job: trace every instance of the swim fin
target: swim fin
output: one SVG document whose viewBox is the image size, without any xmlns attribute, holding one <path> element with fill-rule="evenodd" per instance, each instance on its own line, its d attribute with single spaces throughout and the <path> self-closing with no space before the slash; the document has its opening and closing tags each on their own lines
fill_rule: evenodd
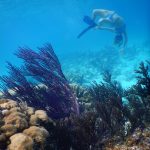
<svg viewBox="0 0 150 150">
<path fill-rule="evenodd" d="M 94 27 L 92 26 L 90 26 L 88 27 L 81 32 L 77 37 L 78 38 L 79 38 L 88 31 Z"/>
<path fill-rule="evenodd" d="M 83 21 L 90 26 L 96 26 L 96 23 L 88 16 L 84 16 Z"/>
<path fill-rule="evenodd" d="M 80 33 L 77 37 L 78 38 L 79 38 L 88 31 L 93 28 L 97 25 L 89 16 L 84 16 L 83 20 L 86 24 L 90 25 Z"/>
</svg>

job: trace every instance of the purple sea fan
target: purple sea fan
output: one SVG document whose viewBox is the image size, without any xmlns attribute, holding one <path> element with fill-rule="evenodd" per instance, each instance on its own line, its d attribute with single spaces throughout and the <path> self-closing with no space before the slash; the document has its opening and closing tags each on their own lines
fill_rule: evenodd
<svg viewBox="0 0 150 150">
<path fill-rule="evenodd" d="M 60 62 L 59 61 L 50 44 L 46 44 L 43 48 L 38 48 L 39 52 L 36 52 L 31 49 L 27 48 L 19 48 L 19 50 L 16 54 L 17 57 L 22 59 L 24 63 L 24 65 L 19 68 L 16 67 L 9 63 L 8 62 L 9 75 L 7 76 L 2 76 L 1 79 L 3 82 L 3 86 L 4 96 L 8 98 L 11 98 L 16 100 L 20 100 L 20 99 L 25 101 L 30 105 L 37 108 L 46 109 L 50 116 L 54 118 L 59 118 L 63 117 L 68 116 L 71 112 L 78 113 L 78 104 L 76 98 L 73 94 L 68 82 L 64 75 L 62 71 Z M 11 94 L 8 89 L 10 89 L 16 94 Z"/>
</svg>

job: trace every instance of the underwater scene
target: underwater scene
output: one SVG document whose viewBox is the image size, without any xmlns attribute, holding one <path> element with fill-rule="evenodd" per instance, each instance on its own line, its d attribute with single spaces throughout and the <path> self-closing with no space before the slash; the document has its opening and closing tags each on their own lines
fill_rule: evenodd
<svg viewBox="0 0 150 150">
<path fill-rule="evenodd" d="M 150 150 L 150 11 L 150 0 L 92 0 L 0 0 L 0 150 Z"/>
</svg>

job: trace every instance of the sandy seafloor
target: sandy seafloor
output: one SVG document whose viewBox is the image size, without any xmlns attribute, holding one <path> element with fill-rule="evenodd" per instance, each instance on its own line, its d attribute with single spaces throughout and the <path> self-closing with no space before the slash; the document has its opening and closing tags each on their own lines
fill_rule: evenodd
<svg viewBox="0 0 150 150">
<path fill-rule="evenodd" d="M 93 81 L 97 81 L 98 82 L 102 81 L 102 75 L 105 71 L 109 71 L 112 75 L 113 79 L 119 81 L 121 84 L 123 88 L 128 88 L 135 84 L 137 75 L 135 72 L 136 69 L 138 69 L 139 65 L 142 61 L 146 63 L 147 60 L 150 60 L 150 50 L 149 46 L 144 43 L 143 44 L 143 45 L 138 47 L 134 45 L 133 45 L 129 47 L 123 52 L 119 52 L 118 50 L 113 47 L 108 47 L 108 46 L 98 51 L 93 54 L 93 51 L 84 52 L 71 54 L 75 57 L 68 57 L 68 59 L 65 59 L 65 62 L 62 58 L 62 64 L 64 72 L 65 73 L 67 77 L 71 82 L 75 82 L 82 85 L 86 86 L 90 85 Z M 79 55 L 82 54 L 81 56 Z"/>
</svg>

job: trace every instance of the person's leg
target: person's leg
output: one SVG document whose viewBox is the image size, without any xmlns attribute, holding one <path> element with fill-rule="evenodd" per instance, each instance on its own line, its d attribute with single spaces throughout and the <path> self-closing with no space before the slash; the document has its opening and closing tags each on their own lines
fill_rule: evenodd
<svg viewBox="0 0 150 150">
<path fill-rule="evenodd" d="M 92 18 L 91 16 L 92 20 L 95 20 L 97 16 L 96 9 L 94 9 L 92 13 Z"/>
<path fill-rule="evenodd" d="M 100 18 L 103 13 L 103 10 L 99 9 L 94 9 L 92 13 L 92 19 L 95 20 L 98 15 Z"/>
</svg>

